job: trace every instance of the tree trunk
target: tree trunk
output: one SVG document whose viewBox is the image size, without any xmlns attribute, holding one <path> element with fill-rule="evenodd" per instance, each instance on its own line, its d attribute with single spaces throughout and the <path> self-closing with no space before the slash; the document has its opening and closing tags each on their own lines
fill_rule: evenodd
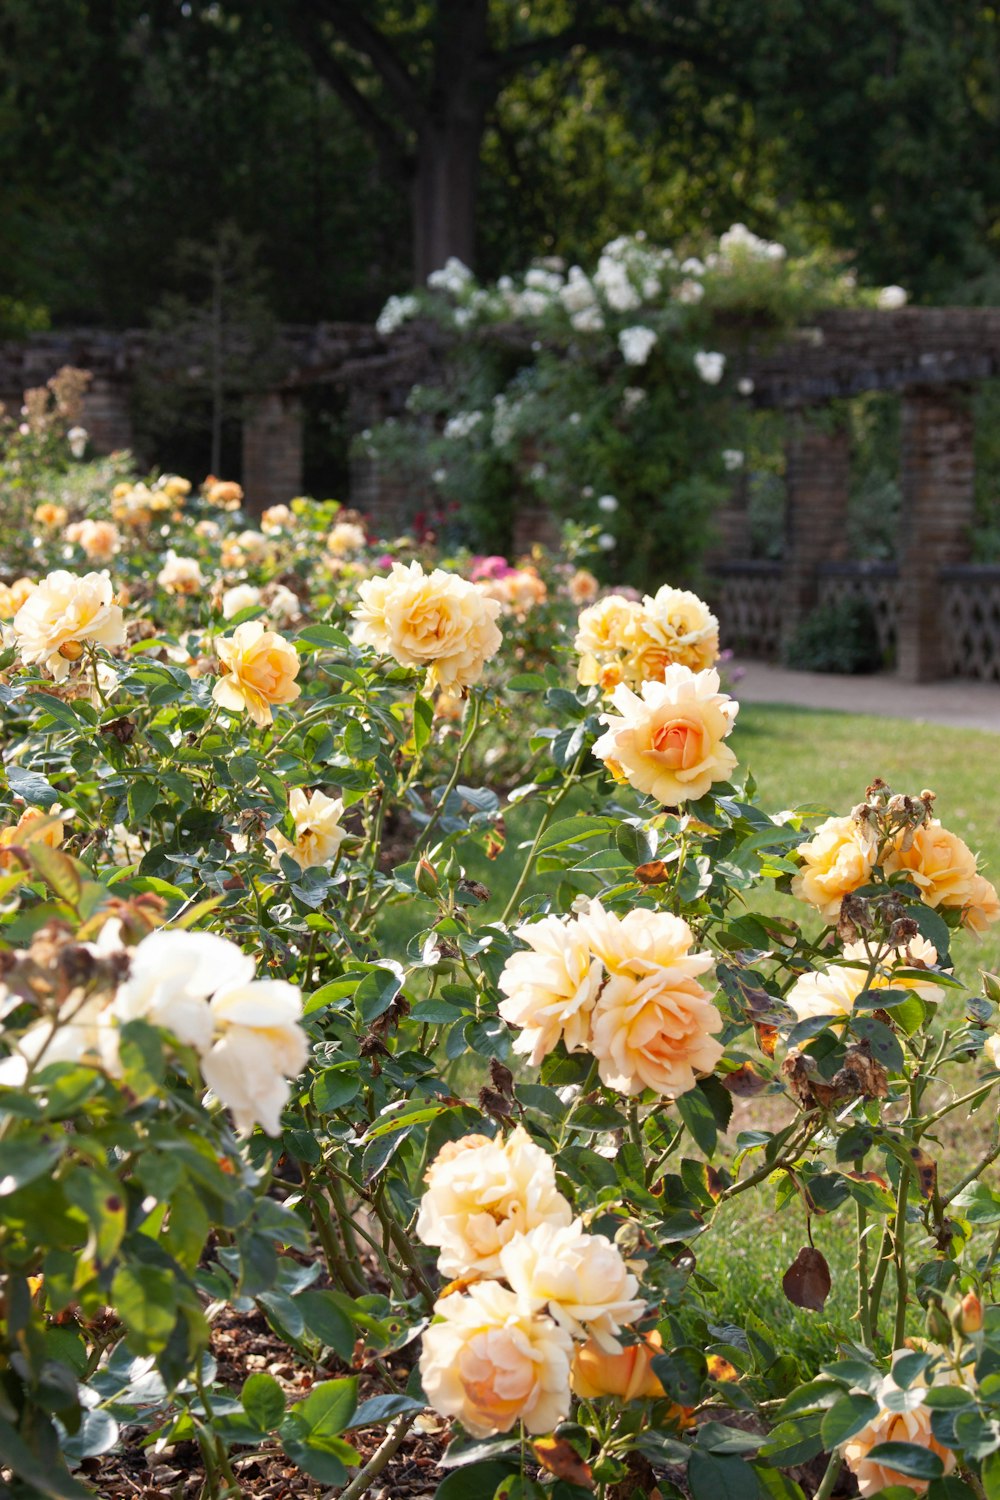
<svg viewBox="0 0 1000 1500">
<path fill-rule="evenodd" d="M 440 0 L 437 16 L 438 32 L 433 80 L 426 113 L 418 135 L 413 197 L 414 273 L 419 286 L 452 255 L 473 269 L 475 256 L 475 218 L 482 140 L 488 112 L 496 97 L 500 79 L 487 66 L 488 34 L 488 0 Z"/>
<path fill-rule="evenodd" d="M 484 121 L 429 122 L 420 133 L 413 191 L 414 272 L 417 285 L 424 285 L 431 272 L 444 266 L 449 257 L 455 256 L 471 269 L 474 265 L 476 202 Z"/>
</svg>

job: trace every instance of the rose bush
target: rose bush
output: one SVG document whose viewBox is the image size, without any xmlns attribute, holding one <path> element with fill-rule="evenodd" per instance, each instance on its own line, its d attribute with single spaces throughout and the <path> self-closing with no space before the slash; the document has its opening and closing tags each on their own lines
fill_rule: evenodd
<svg viewBox="0 0 1000 1500">
<path fill-rule="evenodd" d="M 995 1494 L 1000 1470 L 1000 1313 L 991 1300 L 998 1255 L 998 979 L 973 995 L 955 975 L 952 950 L 1000 916 L 995 889 L 928 790 L 911 795 L 874 780 L 860 802 L 828 819 L 763 809 L 728 740 L 736 708 L 714 669 L 714 623 L 699 602 L 672 590 L 600 602 L 574 559 L 446 558 L 406 543 L 370 544 L 359 519 L 301 498 L 252 527 L 235 483 L 129 478 L 36 524 L 30 576 L 11 558 L 0 670 L 5 731 L 0 869 L 0 1466 L 13 1496 L 102 1494 L 101 1463 L 123 1446 L 197 1444 L 206 1496 L 238 1495 L 246 1459 L 279 1452 L 317 1484 L 355 1496 L 380 1483 L 416 1423 L 439 1440 L 439 1497 L 675 1494 L 680 1481 L 693 1498 L 831 1495 L 840 1476 L 947 1500 Z M 733 1236 L 742 1194 L 771 1194 L 803 1228 L 783 1291 L 817 1326 L 810 1360 L 698 1266 L 702 1242 Z M 296 1377 L 255 1370 L 237 1384 L 217 1360 L 219 1327 L 252 1314 L 265 1319 Z M 115 521 L 123 544 L 97 573 L 66 529 L 85 519 Z M 838 1221 L 858 1234 L 850 1265 L 825 1252 Z M 941 1122 L 963 1121 L 965 1157 L 944 1153 Z M 849 1280 L 851 1316 L 823 1310 Z M 629 681 L 600 675 L 625 660 Z"/>
</svg>

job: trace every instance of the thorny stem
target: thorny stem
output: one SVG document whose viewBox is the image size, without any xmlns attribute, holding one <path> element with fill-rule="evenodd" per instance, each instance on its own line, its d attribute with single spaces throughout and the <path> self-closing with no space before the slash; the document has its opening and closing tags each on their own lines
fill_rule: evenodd
<svg viewBox="0 0 1000 1500">
<path fill-rule="evenodd" d="M 839 1450 L 835 1450 L 830 1456 L 828 1464 L 820 1484 L 814 1495 L 814 1500 L 829 1500 L 838 1479 L 843 1462 L 843 1458 Z"/>
<path fill-rule="evenodd" d="M 787 1169 L 792 1166 L 803 1148 L 818 1130 L 820 1122 L 807 1119 L 804 1130 L 800 1129 L 797 1136 L 793 1133 L 782 1155 L 770 1162 L 765 1163 L 748 1177 L 733 1183 L 723 1191 L 718 1200 L 718 1204 L 725 1202 L 765 1180 L 776 1172 Z"/>
</svg>

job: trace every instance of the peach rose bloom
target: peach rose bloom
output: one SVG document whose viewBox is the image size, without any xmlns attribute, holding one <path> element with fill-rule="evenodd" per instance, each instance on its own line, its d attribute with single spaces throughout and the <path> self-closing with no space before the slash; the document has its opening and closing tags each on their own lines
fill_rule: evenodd
<svg viewBox="0 0 1000 1500">
<path fill-rule="evenodd" d="M 666 807 L 702 797 L 715 782 L 726 780 L 738 763 L 735 755 L 723 742 L 732 729 L 738 709 L 736 702 L 719 691 L 719 675 L 714 669 L 696 673 L 678 663 L 665 668 L 663 682 L 643 682 L 640 698 L 623 683 L 615 689 L 611 700 L 618 713 L 600 715 L 608 730 L 593 746 L 593 753 L 605 762 L 616 779 L 626 780 L 638 791 L 650 795 Z"/>
<path fill-rule="evenodd" d="M 526 1312 L 512 1293 L 493 1280 L 474 1284 L 465 1294 L 454 1294 L 439 1300 L 434 1309 L 438 1319 L 424 1331 L 420 1367 L 423 1388 L 433 1409 L 445 1416 L 457 1418 L 472 1437 L 483 1438 L 509 1430 L 520 1421 L 530 1433 L 548 1433 L 568 1414 L 571 1402 L 569 1379 L 572 1345 L 571 1337 L 551 1319 Z"/>
<path fill-rule="evenodd" d="M 600 959 L 591 953 L 587 933 L 579 920 L 550 917 L 517 928 L 514 935 L 528 945 L 528 951 L 514 953 L 507 961 L 497 983 L 506 997 L 498 1006 L 500 1017 L 521 1031 L 514 1043 L 514 1051 L 526 1056 L 534 1067 L 563 1039 L 568 1051 L 585 1050 L 590 1038 L 590 1017 L 603 975 Z"/>
<path fill-rule="evenodd" d="M 281 504 L 267 508 L 263 512 L 261 518 L 261 528 L 264 533 L 270 535 L 292 527 L 294 520 L 293 514 L 287 505 Z"/>
<path fill-rule="evenodd" d="M 603 1236 L 584 1233 L 579 1219 L 568 1225 L 543 1224 L 510 1240 L 499 1253 L 502 1275 L 524 1308 L 536 1313 L 545 1310 L 576 1339 L 593 1338 L 606 1352 L 617 1353 L 621 1347 L 616 1335 L 645 1310 L 645 1302 L 635 1297 L 639 1281 L 628 1269 L 617 1246 Z"/>
<path fill-rule="evenodd" d="M 270 830 L 267 837 L 276 848 L 270 863 L 280 870 L 280 855 L 288 855 L 303 869 L 332 864 L 347 834 L 341 823 L 344 807 L 342 799 L 332 799 L 318 789 L 308 796 L 302 788 L 296 788 L 290 793 L 289 808 L 295 823 L 295 841 L 291 842 L 277 829 Z"/>
<path fill-rule="evenodd" d="M 35 524 L 51 530 L 57 529 L 63 526 L 67 519 L 67 512 L 66 507 L 49 502 L 45 502 L 36 507 L 33 517 Z"/>
<path fill-rule="evenodd" d="M 407 567 L 394 562 L 390 575 L 370 578 L 359 587 L 359 606 L 355 611 L 355 640 L 393 658 L 406 667 L 428 667 L 428 685 L 459 693 L 479 680 L 485 665 L 503 642 L 495 621 L 501 609 L 498 601 L 485 598 L 474 584 L 437 568 L 427 575 L 416 560 Z"/>
<path fill-rule="evenodd" d="M 14 613 L 29 599 L 36 589 L 37 585 L 34 581 L 26 577 L 21 577 L 14 581 L 9 591 Z"/>
<path fill-rule="evenodd" d="M 934 820 L 916 831 L 908 850 L 896 845 L 885 861 L 885 873 L 905 872 L 920 891 L 922 900 L 930 907 L 961 908 L 963 924 L 980 934 L 989 923 L 1000 918 L 1000 906 L 995 889 L 984 877 L 978 874 L 976 857 L 962 839 Z"/>
<path fill-rule="evenodd" d="M 927 1492 L 928 1481 L 908 1477 L 868 1457 L 872 1448 L 886 1442 L 904 1442 L 928 1448 L 942 1460 L 945 1474 L 952 1472 L 956 1466 L 955 1454 L 937 1441 L 931 1430 L 931 1412 L 922 1402 L 921 1387 L 911 1387 L 909 1392 L 918 1403 L 901 1412 L 882 1408 L 868 1425 L 841 1446 L 846 1465 L 854 1475 L 862 1498 L 872 1495 L 892 1485 L 897 1485 L 921 1495 Z M 892 1377 L 887 1377 L 884 1387 Z"/>
<path fill-rule="evenodd" d="M 792 893 L 799 899 L 813 906 L 830 922 L 837 919 L 843 897 L 869 881 L 877 850 L 868 842 L 860 825 L 852 817 L 831 817 L 819 825 L 812 839 L 799 845 L 795 852 L 801 863 L 800 872 L 791 878 Z"/>
<path fill-rule="evenodd" d="M 107 562 L 120 550 L 121 538 L 116 526 L 110 522 L 85 519 L 68 527 L 66 531 L 66 539 L 75 545 L 79 545 L 92 562 Z"/>
<path fill-rule="evenodd" d="M 608 1353 L 593 1337 L 576 1350 L 571 1373 L 571 1389 L 582 1399 L 591 1400 L 606 1396 L 613 1396 L 625 1402 L 645 1398 L 659 1398 L 666 1394 L 652 1367 L 652 1359 L 663 1352 L 662 1339 L 655 1329 L 640 1342 L 626 1346 L 617 1353 Z"/>
<path fill-rule="evenodd" d="M 580 613 L 574 647 L 580 657 L 577 670 L 577 680 L 583 685 L 601 684 L 603 691 L 610 691 L 623 677 L 619 674 L 616 681 L 601 679 L 603 675 L 627 649 L 630 629 L 642 618 L 642 608 L 639 602 L 611 593 Z"/>
<path fill-rule="evenodd" d="M 655 671 L 656 680 L 662 680 L 664 666 L 676 661 L 696 671 L 711 668 L 719 657 L 719 622 L 701 598 L 692 592 L 663 585 L 654 596 L 644 596 L 641 615 L 637 617 L 630 633 L 630 662 L 635 662 L 635 681 L 645 680 L 647 672 L 636 670 L 646 661 Z"/>
<path fill-rule="evenodd" d="M 569 598 L 578 608 L 592 603 L 597 597 L 599 590 L 599 583 L 595 576 L 587 569 L 581 568 L 574 571 L 566 586 L 566 590 Z"/>
<path fill-rule="evenodd" d="M 714 1037 L 722 1028 L 722 1017 L 697 979 L 714 963 L 709 953 L 691 953 L 693 936 L 687 923 L 671 914 L 635 909 L 619 920 L 594 900 L 582 921 L 593 949 L 609 969 L 609 976 L 596 1001 L 591 1018 L 591 1051 L 598 1060 L 600 1076 L 606 1085 L 630 1096 L 649 1088 L 671 1098 L 694 1087 L 697 1076 L 711 1072 L 725 1049 Z"/>
<path fill-rule="evenodd" d="M 206 480 L 203 489 L 204 497 L 208 503 L 232 511 L 239 509 L 244 497 L 244 492 L 242 486 L 236 482 L 219 480 L 210 475 Z"/>
<path fill-rule="evenodd" d="M 517 569 L 498 577 L 478 580 L 476 586 L 484 596 L 500 603 L 502 611 L 522 618 L 536 605 L 544 602 L 547 596 L 546 585 L 534 568 Z"/>
<path fill-rule="evenodd" d="M 569 1204 L 556 1187 L 553 1159 L 532 1141 L 525 1128 L 517 1126 L 503 1143 L 475 1134 L 445 1145 L 426 1173 L 427 1188 L 420 1205 L 415 1231 L 422 1243 L 440 1248 L 440 1269 L 445 1276 L 456 1277 L 470 1274 L 499 1275 L 501 1249 L 516 1235 L 544 1223 L 568 1225 L 573 1217 Z"/>
<path fill-rule="evenodd" d="M 41 842 L 52 848 L 58 848 L 63 842 L 65 827 L 63 820 L 58 816 L 58 807 L 48 811 L 27 807 L 21 814 L 17 823 L 0 830 L 0 868 L 6 868 L 13 862 L 9 850 L 14 846 L 22 846 L 30 843 Z"/>
<path fill-rule="evenodd" d="M 191 492 L 192 486 L 190 481 L 180 476 L 169 474 L 159 477 L 156 487 L 169 497 L 172 502 L 179 503 Z"/>
<path fill-rule="evenodd" d="M 114 601 L 110 579 L 94 571 L 81 577 L 58 569 L 47 575 L 17 611 L 12 627 L 24 665 L 44 664 L 56 680 L 64 680 L 69 673 L 70 661 L 80 658 L 83 643 L 94 643 L 110 647 L 124 645 L 125 628 L 122 610 Z"/>
<path fill-rule="evenodd" d="M 231 636 L 218 639 L 215 644 L 216 653 L 225 670 L 213 688 L 213 699 L 223 708 L 233 712 L 247 711 L 256 724 L 263 727 L 273 723 L 272 706 L 291 703 L 300 695 L 301 689 L 295 681 L 301 663 L 293 645 L 276 633 L 268 631 L 261 621 L 249 621 L 237 627 Z"/>
<path fill-rule="evenodd" d="M 203 590 L 206 582 L 196 559 L 180 556 L 171 549 L 167 553 L 163 566 L 157 576 L 157 584 L 168 593 L 180 595 L 193 595 Z"/>
<path fill-rule="evenodd" d="M 342 558 L 363 550 L 366 544 L 366 537 L 363 527 L 355 523 L 343 521 L 336 523 L 326 538 L 326 548 L 335 557 Z"/>
<path fill-rule="evenodd" d="M 249 584 L 239 584 L 225 591 L 222 596 L 222 614 L 225 619 L 231 619 L 242 610 L 260 604 L 261 589 Z"/>
</svg>

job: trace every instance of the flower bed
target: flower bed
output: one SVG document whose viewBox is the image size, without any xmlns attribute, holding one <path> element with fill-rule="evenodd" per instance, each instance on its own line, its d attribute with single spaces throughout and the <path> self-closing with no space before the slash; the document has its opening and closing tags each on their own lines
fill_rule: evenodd
<svg viewBox="0 0 1000 1500">
<path fill-rule="evenodd" d="M 40 509 L 22 544 L 35 567 L 3 585 L 4 825 L 0 833 L 0 1273 L 3 1277 L 0 1460 L 14 1495 L 127 1492 L 128 1456 L 148 1442 L 153 1483 L 195 1464 L 204 1495 L 254 1493 L 243 1477 L 354 1497 L 382 1484 L 406 1451 L 440 1498 L 649 1494 L 831 1496 L 844 1466 L 866 1496 L 892 1486 L 949 1500 L 996 1491 L 1000 1315 L 990 1302 L 1000 1198 L 987 1179 L 999 1136 L 945 1182 L 935 1132 L 948 1115 L 997 1108 L 1000 982 L 969 995 L 950 970 L 954 932 L 980 933 L 1000 917 L 997 893 L 928 790 L 894 791 L 875 778 L 855 808 L 832 816 L 763 809 L 728 743 L 738 708 L 717 674 L 718 625 L 698 598 L 675 589 L 602 596 L 577 559 L 445 559 L 368 540 L 361 519 L 300 499 L 248 523 L 236 484 L 122 477 L 105 493 L 52 466 L 65 420 L 48 410 L 45 431 L 11 436 L 6 454 Z M 725 1205 L 751 1191 L 800 1205 L 804 1243 L 784 1272 L 784 1294 L 823 1328 L 831 1357 L 808 1369 L 752 1311 L 734 1323 L 726 1288 L 698 1271 L 699 1244 Z M 828 1216 L 849 1216 L 857 1230 L 855 1316 L 824 1328 L 832 1275 L 822 1246 Z M 507 808 L 534 809 L 505 902 L 477 874 L 504 845 Z M 799 899 L 805 923 L 767 914 L 775 885 Z M 735 1098 L 754 1122 L 727 1143 Z"/>
</svg>

